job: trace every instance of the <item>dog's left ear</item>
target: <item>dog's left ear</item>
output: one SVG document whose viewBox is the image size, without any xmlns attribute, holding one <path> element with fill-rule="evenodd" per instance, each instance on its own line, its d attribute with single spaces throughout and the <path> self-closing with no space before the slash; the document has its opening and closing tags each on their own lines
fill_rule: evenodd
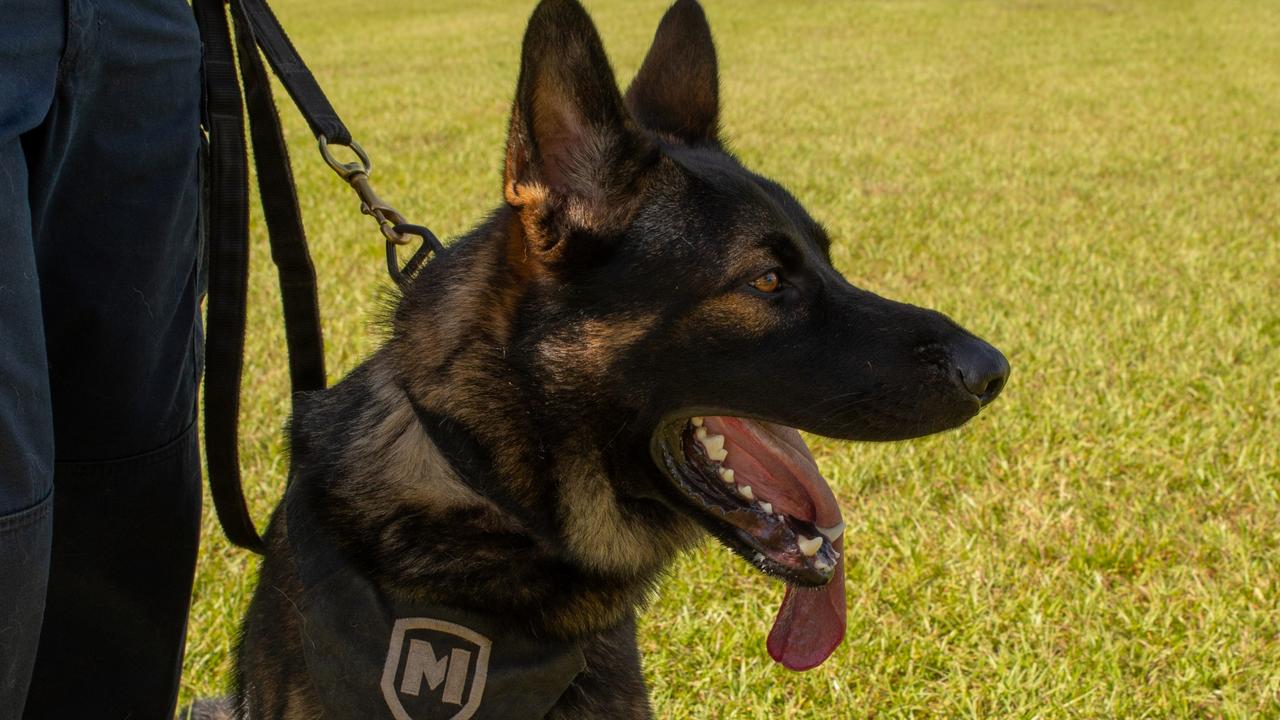
<svg viewBox="0 0 1280 720">
<path fill-rule="evenodd" d="M 709 25 L 703 10 L 696 0 L 678 0 L 666 13 L 660 23 L 651 46 L 641 67 L 626 93 L 626 105 L 642 126 L 673 139 L 687 143 L 708 142 L 718 143 L 719 88 L 716 52 Z"/>
<path fill-rule="evenodd" d="M 524 40 L 521 69 L 510 124 L 504 171 L 504 193 L 508 203 L 519 210 L 528 251 L 544 266 L 564 266 L 568 259 L 600 250 L 591 240 L 621 230 L 630 219 L 643 173 L 657 158 L 656 148 L 629 116 L 597 31 L 588 14 L 576 0 L 543 0 L 531 16 Z"/>
</svg>

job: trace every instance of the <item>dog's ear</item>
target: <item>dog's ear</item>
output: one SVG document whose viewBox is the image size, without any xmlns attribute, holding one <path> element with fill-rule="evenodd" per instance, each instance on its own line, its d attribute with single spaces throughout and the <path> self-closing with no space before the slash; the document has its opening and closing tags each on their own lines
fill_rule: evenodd
<svg viewBox="0 0 1280 720">
<path fill-rule="evenodd" d="M 718 142 L 719 87 L 716 53 L 709 25 L 703 10 L 696 0 L 678 0 L 666 13 L 660 23 L 651 46 L 641 67 L 626 93 L 625 101 L 632 114 L 643 127 L 687 143 Z"/>
<path fill-rule="evenodd" d="M 577 252 L 568 239 L 583 235 L 605 235 L 624 227 L 635 206 L 636 187 L 644 171 L 656 158 L 656 149 L 630 118 L 596 29 L 584 8 L 575 0 L 544 0 L 534 11 L 525 34 L 520 75 L 510 123 L 504 171 L 504 191 L 507 202 L 519 209 L 529 251 L 549 265 Z"/>
</svg>

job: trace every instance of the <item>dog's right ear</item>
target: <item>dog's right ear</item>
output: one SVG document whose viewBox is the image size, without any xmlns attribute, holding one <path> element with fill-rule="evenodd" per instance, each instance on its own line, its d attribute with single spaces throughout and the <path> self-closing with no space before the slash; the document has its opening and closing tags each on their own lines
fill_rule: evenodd
<svg viewBox="0 0 1280 720">
<path fill-rule="evenodd" d="M 586 10 L 575 0 L 543 0 L 533 12 L 524 39 L 521 70 L 511 117 L 504 169 L 504 195 L 509 204 L 519 209 L 528 251 L 544 265 L 553 266 L 591 251 L 591 239 L 621 229 L 630 218 L 636 202 L 636 186 L 645 169 L 656 159 L 656 149 L 629 117 L 598 34 Z"/>
</svg>

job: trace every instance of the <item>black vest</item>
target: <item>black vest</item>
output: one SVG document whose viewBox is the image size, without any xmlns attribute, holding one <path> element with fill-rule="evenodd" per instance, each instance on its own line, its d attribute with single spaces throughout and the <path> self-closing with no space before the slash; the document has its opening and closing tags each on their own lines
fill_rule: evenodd
<svg viewBox="0 0 1280 720">
<path fill-rule="evenodd" d="M 377 717 L 398 720 L 531 720 L 543 718 L 586 665 L 578 644 L 535 639 L 488 616 L 450 607 L 420 604 L 384 594 L 349 561 L 313 517 L 295 482 L 285 497 L 288 541 L 303 591 L 297 601 L 307 670 L 328 720 L 369 720 Z"/>
</svg>

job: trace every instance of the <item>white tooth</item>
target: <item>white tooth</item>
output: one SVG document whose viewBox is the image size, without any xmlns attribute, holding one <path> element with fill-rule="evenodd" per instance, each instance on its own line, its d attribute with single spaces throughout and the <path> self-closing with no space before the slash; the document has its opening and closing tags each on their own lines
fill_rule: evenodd
<svg viewBox="0 0 1280 720">
<path fill-rule="evenodd" d="M 773 509 L 771 503 L 765 502 L 760 502 L 759 505 L 762 510 L 767 514 L 772 513 Z"/>
<path fill-rule="evenodd" d="M 707 435 L 704 428 L 700 428 L 695 434 L 702 444 L 708 453 L 710 455 L 722 449 L 724 445 L 724 435 Z"/>
<path fill-rule="evenodd" d="M 738 493 L 742 496 L 748 500 L 754 500 L 754 494 L 751 486 L 740 486 L 738 489 Z"/>
<path fill-rule="evenodd" d="M 834 566 L 824 558 L 820 557 L 814 561 L 815 568 L 824 573 L 832 570 Z"/>
<path fill-rule="evenodd" d="M 818 527 L 819 531 L 826 537 L 833 542 L 841 536 L 845 529 L 845 523 L 841 520 L 837 525 L 827 528 Z"/>
<path fill-rule="evenodd" d="M 799 548 L 805 556 L 810 557 L 814 556 L 822 546 L 824 540 L 820 537 L 808 538 L 802 535 L 798 535 L 798 544 Z"/>
<path fill-rule="evenodd" d="M 765 558 L 765 556 L 761 553 L 757 552 L 754 557 L 755 562 L 762 562 Z"/>
<path fill-rule="evenodd" d="M 700 417 L 692 417 L 691 420 L 692 425 L 696 427 L 703 427 L 704 423 L 704 418 Z"/>
<path fill-rule="evenodd" d="M 722 480 L 727 484 L 732 484 L 734 481 L 734 470 L 731 468 L 722 468 L 719 469 L 719 474 Z"/>
<path fill-rule="evenodd" d="M 723 462 L 727 457 L 727 451 L 722 448 L 712 451 L 708 450 L 708 457 L 712 460 L 718 462 Z"/>
</svg>

